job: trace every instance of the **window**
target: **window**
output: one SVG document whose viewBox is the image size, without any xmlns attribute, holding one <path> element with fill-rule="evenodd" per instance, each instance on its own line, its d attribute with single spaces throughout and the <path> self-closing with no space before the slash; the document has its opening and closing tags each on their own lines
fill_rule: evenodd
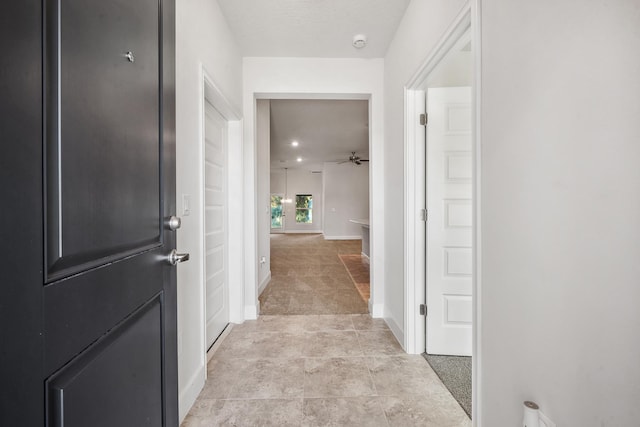
<svg viewBox="0 0 640 427">
<path fill-rule="evenodd" d="M 312 195 L 296 195 L 296 223 L 303 223 L 312 224 L 312 212 L 313 204 Z"/>
<path fill-rule="evenodd" d="M 283 226 L 283 214 L 282 203 L 283 197 L 280 195 L 271 194 L 271 229 L 281 229 Z"/>
</svg>

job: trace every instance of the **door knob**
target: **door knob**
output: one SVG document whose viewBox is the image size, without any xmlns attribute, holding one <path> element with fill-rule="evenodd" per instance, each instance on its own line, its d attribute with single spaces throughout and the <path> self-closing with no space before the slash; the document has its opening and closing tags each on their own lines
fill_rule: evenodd
<svg viewBox="0 0 640 427">
<path fill-rule="evenodd" d="M 176 216 L 170 216 L 165 222 L 165 227 L 173 232 L 181 227 L 181 218 L 180 218 Z"/>
<path fill-rule="evenodd" d="M 177 265 L 179 263 L 183 262 L 188 261 L 190 256 L 189 253 L 179 254 L 176 249 L 173 249 L 170 253 L 167 258 L 168 263 L 173 266 Z"/>
</svg>

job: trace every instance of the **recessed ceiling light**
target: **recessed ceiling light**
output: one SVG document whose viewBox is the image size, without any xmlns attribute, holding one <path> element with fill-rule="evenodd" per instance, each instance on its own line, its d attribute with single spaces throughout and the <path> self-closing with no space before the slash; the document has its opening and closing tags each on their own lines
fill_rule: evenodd
<svg viewBox="0 0 640 427">
<path fill-rule="evenodd" d="M 353 37 L 353 41 L 352 43 L 355 48 L 360 49 L 365 47 L 367 43 L 367 36 L 363 34 L 358 34 Z"/>
<path fill-rule="evenodd" d="M 294 147 L 297 147 L 299 145 L 298 141 L 294 141 L 290 144 Z"/>
<path fill-rule="evenodd" d="M 299 156 L 296 160 L 298 161 L 296 162 L 302 162 L 302 158 L 300 157 Z"/>
</svg>

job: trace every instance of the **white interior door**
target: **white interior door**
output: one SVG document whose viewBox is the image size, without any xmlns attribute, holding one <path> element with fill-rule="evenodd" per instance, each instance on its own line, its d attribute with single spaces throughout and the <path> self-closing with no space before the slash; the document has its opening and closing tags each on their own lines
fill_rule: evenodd
<svg viewBox="0 0 640 427">
<path fill-rule="evenodd" d="M 226 179 L 228 126 L 227 122 L 214 107 L 211 103 L 205 100 L 205 132 L 204 155 L 204 244 L 205 260 L 204 267 L 205 289 L 206 339 L 208 349 L 220 334 L 229 322 L 228 285 L 228 273 L 226 268 L 228 256 L 227 251 L 227 184 Z"/>
<path fill-rule="evenodd" d="M 427 204 L 427 306 L 426 351 L 431 354 L 470 356 L 472 351 L 472 158 L 471 127 L 471 87 L 466 87 L 428 89 L 427 96 Z"/>
</svg>

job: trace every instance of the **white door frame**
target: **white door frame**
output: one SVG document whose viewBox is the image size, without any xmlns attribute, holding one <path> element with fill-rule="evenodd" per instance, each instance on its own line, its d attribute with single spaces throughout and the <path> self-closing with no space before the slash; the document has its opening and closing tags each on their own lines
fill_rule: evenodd
<svg viewBox="0 0 640 427">
<path fill-rule="evenodd" d="M 425 87 L 430 74 L 464 34 L 470 31 L 473 57 L 473 74 L 472 103 L 474 107 L 472 139 L 473 149 L 473 234 L 473 327 L 472 392 L 473 408 L 472 419 L 475 426 L 479 425 L 481 403 L 479 394 L 481 377 L 479 368 L 482 355 L 481 348 L 481 329 L 480 320 L 481 300 L 480 261 L 481 253 L 480 236 L 481 190 L 480 173 L 481 169 L 480 112 L 481 101 L 480 0 L 468 0 L 422 65 L 417 70 L 405 86 L 405 132 L 404 145 L 405 187 L 404 272 L 405 279 L 404 288 L 405 293 L 404 347 L 408 354 L 416 354 L 423 353 L 425 349 L 425 318 L 419 314 L 419 304 L 425 301 L 425 291 L 426 243 L 425 224 L 421 218 L 421 211 L 425 206 L 425 180 L 424 145 L 425 141 L 424 128 L 418 124 L 418 116 L 425 108 Z"/>
<path fill-rule="evenodd" d="M 253 94 L 252 109 L 255 113 L 257 99 L 293 99 L 316 100 L 368 100 L 369 136 L 369 159 L 371 160 L 369 170 L 369 217 L 371 225 L 370 257 L 373 263 L 375 254 L 382 254 L 384 245 L 384 234 L 375 231 L 383 228 L 383 216 L 378 207 L 382 205 L 383 183 L 379 178 L 383 175 L 384 168 L 381 141 L 375 138 L 372 133 L 372 123 L 374 114 L 373 93 L 324 93 L 320 92 L 308 93 L 261 92 Z M 382 284 L 384 277 L 384 271 L 381 262 L 375 261 L 372 265 L 370 277 L 371 287 L 371 296 L 369 302 L 369 311 L 372 317 L 383 318 L 383 303 L 384 291 Z M 257 164 L 254 164 L 254 176 L 257 176 Z M 376 255 L 375 259 L 382 261 L 380 255 Z M 255 318 L 247 315 L 246 319 Z M 256 211 L 253 215 L 259 215 Z M 380 108 L 376 104 L 375 108 Z M 257 253 L 252 255 L 257 257 Z"/>
<path fill-rule="evenodd" d="M 204 206 L 204 180 L 205 176 L 204 165 L 205 130 L 205 100 L 211 103 L 228 123 L 227 160 L 227 169 L 226 173 L 227 185 L 227 227 L 226 240 L 228 256 L 225 267 L 228 278 L 243 276 L 244 266 L 242 251 L 242 246 L 236 243 L 238 239 L 230 236 L 241 236 L 243 232 L 243 221 L 232 213 L 242 211 L 242 204 L 238 197 L 231 197 L 232 194 L 242 194 L 242 169 L 236 166 L 242 164 L 243 124 L 241 113 L 236 110 L 220 90 L 204 66 L 200 64 L 201 83 L 200 92 L 200 135 L 201 155 L 199 172 L 201 189 L 199 194 L 200 200 L 200 206 Z M 243 318 L 243 286 L 239 283 L 235 286 L 227 279 L 228 288 L 229 322 L 241 322 Z M 200 282 L 203 308 L 202 312 L 205 316 L 206 294 L 204 271 L 205 256 L 203 251 L 201 278 Z M 202 215 L 200 227 L 200 247 L 204 249 L 204 215 Z M 202 354 L 206 359 L 206 327 L 202 335 Z M 203 317 L 201 324 L 205 325 L 207 317 Z"/>
</svg>

